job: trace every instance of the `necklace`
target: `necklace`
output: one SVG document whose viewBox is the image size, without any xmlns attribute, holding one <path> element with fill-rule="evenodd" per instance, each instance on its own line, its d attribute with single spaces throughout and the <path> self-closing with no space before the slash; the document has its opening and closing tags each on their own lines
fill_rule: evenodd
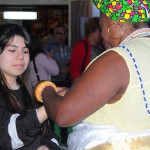
<svg viewBox="0 0 150 150">
<path fill-rule="evenodd" d="M 139 29 L 135 31 L 125 38 L 120 44 L 121 45 L 133 39 L 138 38 L 145 37 L 150 35 L 150 28 L 141 28 L 143 29 Z"/>
</svg>

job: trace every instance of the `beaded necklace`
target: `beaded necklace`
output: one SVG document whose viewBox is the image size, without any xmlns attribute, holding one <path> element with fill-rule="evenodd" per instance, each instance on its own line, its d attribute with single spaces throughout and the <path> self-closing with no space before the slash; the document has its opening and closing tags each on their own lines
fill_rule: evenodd
<svg viewBox="0 0 150 150">
<path fill-rule="evenodd" d="M 142 37 L 149 36 L 150 34 L 150 29 L 148 28 L 142 28 L 144 29 L 140 29 L 134 32 L 125 39 L 119 46 L 120 47 L 126 50 L 128 53 L 134 64 L 135 69 L 138 76 L 139 82 L 140 82 L 140 86 L 143 97 L 143 99 L 145 103 L 145 107 L 148 114 L 150 115 L 150 111 L 148 101 L 147 103 L 146 93 L 144 87 L 143 80 L 141 74 L 139 70 L 139 68 L 137 64 L 137 62 L 131 51 L 125 46 L 121 45 L 124 43 L 133 39 Z"/>
<path fill-rule="evenodd" d="M 121 45 L 126 42 L 131 40 L 137 38 L 145 37 L 150 35 L 150 28 L 141 28 L 143 29 L 139 29 L 135 31 L 125 38 L 120 44 Z"/>
</svg>

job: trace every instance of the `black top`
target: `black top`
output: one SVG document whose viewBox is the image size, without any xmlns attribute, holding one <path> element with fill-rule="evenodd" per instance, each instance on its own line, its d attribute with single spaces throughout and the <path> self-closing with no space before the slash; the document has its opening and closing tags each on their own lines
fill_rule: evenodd
<svg viewBox="0 0 150 150">
<path fill-rule="evenodd" d="M 13 91 L 17 94 L 21 101 L 24 106 L 24 111 L 20 112 L 22 113 L 17 113 L 14 115 L 19 115 L 16 120 L 16 128 L 17 134 L 19 138 L 22 142 L 24 146 L 20 148 L 17 149 L 20 150 L 35 150 L 41 145 L 46 145 L 51 150 L 60 150 L 60 148 L 50 139 L 54 139 L 58 140 L 58 138 L 53 132 L 50 127 L 50 125 L 48 122 L 43 125 L 46 125 L 47 127 L 47 131 L 45 132 L 41 131 L 43 124 L 40 124 L 38 119 L 37 116 L 36 111 L 33 107 L 33 109 L 27 109 L 29 104 L 26 104 L 26 95 L 24 94 L 25 89 L 21 85 L 20 89 Z M 8 124 L 9 126 L 10 120 L 10 119 L 14 113 L 10 112 L 7 107 L 5 99 L 2 93 L 0 91 L 0 150 L 12 150 L 12 143 L 11 145 L 12 140 L 9 135 Z"/>
</svg>

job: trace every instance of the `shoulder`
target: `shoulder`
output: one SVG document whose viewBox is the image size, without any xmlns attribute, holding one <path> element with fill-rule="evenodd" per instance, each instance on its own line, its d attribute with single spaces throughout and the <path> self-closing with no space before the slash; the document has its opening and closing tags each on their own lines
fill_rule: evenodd
<svg viewBox="0 0 150 150">
<path fill-rule="evenodd" d="M 35 57 L 47 57 L 45 53 L 41 52 Z"/>
<path fill-rule="evenodd" d="M 40 63 L 45 62 L 43 61 L 48 59 L 48 58 L 46 54 L 44 53 L 39 53 L 35 58 L 36 63 Z"/>
<path fill-rule="evenodd" d="M 54 46 L 58 46 L 60 45 L 56 42 L 52 42 L 48 45 L 49 47 Z"/>
<path fill-rule="evenodd" d="M 104 70 L 115 71 L 117 73 L 120 67 L 120 69 L 123 69 L 124 66 L 126 69 L 126 64 L 124 59 L 117 51 L 111 50 L 107 50 L 107 51 L 103 53 L 94 59 L 94 60 L 90 62 L 89 66 L 94 66 L 95 70 L 102 70 L 100 69 Z"/>
<path fill-rule="evenodd" d="M 111 49 L 106 51 L 100 55 L 94 60 L 92 61 L 94 61 L 98 60 L 104 62 L 102 61 L 106 62 L 110 62 L 113 63 L 111 62 L 116 63 L 118 62 L 113 60 L 120 60 L 122 58 L 118 53 L 117 51 L 113 50 L 111 50 Z"/>
<path fill-rule="evenodd" d="M 57 42 L 50 42 L 44 50 L 44 51 L 48 51 L 52 49 L 50 48 L 58 47 L 59 46 Z"/>
<path fill-rule="evenodd" d="M 82 40 L 78 42 L 77 42 L 73 48 L 75 49 L 78 48 L 84 48 L 85 43 L 83 42 L 86 40 Z"/>
<path fill-rule="evenodd" d="M 95 72 L 94 78 L 98 81 L 101 76 L 103 81 L 104 77 L 106 80 L 104 81 L 110 81 L 114 84 L 118 84 L 121 88 L 121 86 L 127 87 L 126 86 L 128 83 L 129 76 L 129 72 L 128 67 L 123 57 L 115 51 L 111 50 L 104 53 L 91 62 L 87 69 L 91 72 Z M 115 83 L 116 82 L 118 83 Z"/>
</svg>

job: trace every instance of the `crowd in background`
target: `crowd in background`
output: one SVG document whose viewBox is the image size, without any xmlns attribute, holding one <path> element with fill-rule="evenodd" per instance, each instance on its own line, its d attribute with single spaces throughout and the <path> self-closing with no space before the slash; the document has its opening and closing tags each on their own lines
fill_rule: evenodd
<svg viewBox="0 0 150 150">
<path fill-rule="evenodd" d="M 99 17 L 92 17 L 87 20 L 87 21 L 84 28 L 85 32 L 85 37 L 82 41 L 78 41 L 78 43 L 72 47 L 68 45 L 68 28 L 63 24 L 59 24 L 54 27 L 54 29 L 49 29 L 48 34 L 44 36 L 40 36 L 40 34 L 34 35 L 31 36 L 31 53 L 30 57 L 29 70 L 31 83 L 33 87 L 38 81 L 43 80 L 47 80 L 51 81 L 57 85 L 55 86 L 64 87 L 71 87 L 73 83 L 77 80 L 85 69 L 88 64 L 97 56 L 102 53 L 105 49 L 101 35 L 99 23 Z M 67 145 L 67 140 L 69 132 L 72 132 L 67 128 L 63 128 L 59 127 L 59 135 L 61 138 L 61 142 L 66 145 Z M 56 125 L 51 119 L 50 121 L 52 125 L 52 129 L 56 132 L 57 132 Z"/>
</svg>

